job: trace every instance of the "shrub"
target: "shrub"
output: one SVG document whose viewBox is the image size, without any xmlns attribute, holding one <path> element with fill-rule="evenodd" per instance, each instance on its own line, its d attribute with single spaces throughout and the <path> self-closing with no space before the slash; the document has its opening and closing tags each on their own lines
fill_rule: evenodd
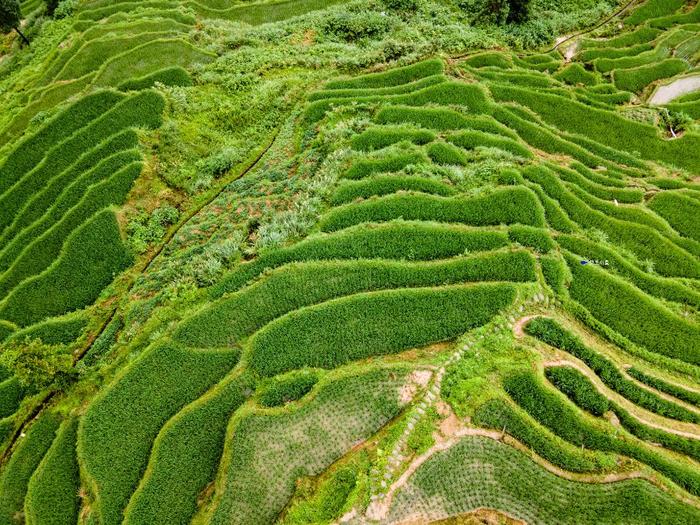
<svg viewBox="0 0 700 525">
<path fill-rule="evenodd" d="M 384 148 L 398 142 L 407 141 L 422 145 L 430 142 L 435 139 L 435 135 L 427 130 L 414 129 L 407 127 L 372 127 L 353 137 L 352 142 L 353 149 L 363 151 L 372 151 Z"/>
<path fill-rule="evenodd" d="M 282 376 L 266 379 L 258 386 L 258 401 L 262 406 L 270 408 L 278 406 L 282 406 L 291 401 L 297 401 L 309 393 L 319 380 L 318 373 L 312 370 L 300 370 L 291 372 Z"/>
<path fill-rule="evenodd" d="M 229 376 L 206 394 L 188 405 L 166 423 L 156 438 L 144 476 L 126 508 L 124 523 L 130 525 L 160 523 L 182 523 L 189 522 L 198 508 L 198 499 L 207 485 L 213 482 L 223 452 L 227 426 L 231 416 L 246 399 L 251 381 L 238 373 Z"/>
<path fill-rule="evenodd" d="M 33 523 L 51 525 L 62 525 L 77 522 L 80 505 L 79 495 L 80 483 L 79 468 L 76 455 L 76 445 L 78 420 L 74 418 L 64 422 L 58 430 L 54 441 L 43 459 L 29 481 L 24 507 L 28 523 Z"/>
<path fill-rule="evenodd" d="M 536 337 L 546 343 L 570 353 L 582 361 L 593 370 L 608 387 L 617 392 L 634 403 L 657 414 L 682 421 L 697 422 L 698 416 L 681 405 L 665 399 L 650 391 L 639 386 L 633 381 L 624 376 L 612 362 L 603 356 L 585 346 L 580 339 L 564 329 L 555 320 L 544 318 L 536 318 L 526 325 L 527 333 Z"/>
<path fill-rule="evenodd" d="M 585 85 L 587 86 L 596 84 L 598 80 L 597 76 L 593 73 L 585 70 L 581 64 L 577 63 L 572 63 L 554 74 L 554 78 L 571 85 Z"/>
<path fill-rule="evenodd" d="M 17 515 L 21 516 L 24 509 L 24 502 L 31 476 L 39 465 L 42 459 L 51 446 L 60 423 L 60 417 L 53 413 L 45 413 L 34 422 L 27 432 L 25 437 L 21 440 L 8 461 L 4 466 L 0 481 L 0 518 L 5 523 L 13 523 Z"/>
<path fill-rule="evenodd" d="M 12 291 L 0 305 L 0 317 L 10 320 L 20 326 L 27 326 L 43 319 L 79 309 L 94 302 L 103 288 L 113 280 L 115 274 L 130 266 L 133 259 L 123 245 L 114 213 L 110 210 L 103 210 L 88 220 L 68 237 L 60 257 L 45 271 L 24 281 Z"/>
<path fill-rule="evenodd" d="M 580 372 L 572 367 L 564 366 L 559 366 L 555 367 L 550 367 L 545 370 L 545 374 L 548 380 L 559 390 L 572 400 L 575 404 L 596 416 L 601 416 L 610 409 L 610 404 L 607 398 L 598 392 L 594 385 Z"/>
<path fill-rule="evenodd" d="M 648 202 L 648 206 L 655 212 L 662 216 L 677 231 L 682 235 L 700 242 L 700 228 L 696 217 L 700 217 L 700 204 L 698 200 L 678 192 L 662 192 L 657 194 Z"/>
<path fill-rule="evenodd" d="M 456 145 L 466 149 L 472 149 L 478 147 L 488 147 L 497 148 L 512 153 L 517 156 L 527 159 L 533 158 L 533 155 L 527 147 L 509 138 L 474 130 L 475 131 L 466 131 L 450 136 L 449 140 Z"/>
<path fill-rule="evenodd" d="M 83 97 L 67 108 L 61 111 L 34 134 L 18 143 L 8 154 L 0 168 L 0 194 L 4 193 L 14 184 L 41 162 L 47 151 L 93 121 L 112 108 L 118 102 L 123 99 L 123 95 L 107 91 L 103 91 Z"/>
<path fill-rule="evenodd" d="M 415 152 L 409 152 L 389 155 L 377 158 L 368 158 L 359 160 L 353 163 L 347 171 L 343 175 L 344 178 L 353 179 L 360 179 L 377 173 L 396 172 L 408 166 L 421 164 L 427 162 L 427 158 L 423 154 Z"/>
<path fill-rule="evenodd" d="M 400 218 L 407 220 L 412 220 L 461 223 L 478 226 L 519 223 L 540 226 L 544 225 L 544 213 L 534 194 L 526 188 L 511 187 L 497 190 L 487 196 L 470 198 L 456 197 L 449 198 L 419 194 L 399 194 L 370 199 L 356 204 L 349 204 L 335 208 L 322 217 L 319 224 L 322 231 L 335 231 L 364 222 L 382 222 Z"/>
<path fill-rule="evenodd" d="M 700 407 L 700 395 L 696 392 L 646 373 L 634 367 L 627 369 L 628 374 L 639 381 L 655 389 L 675 397 L 686 402 L 694 405 Z"/>
<path fill-rule="evenodd" d="M 24 387 L 36 391 L 54 386 L 63 387 L 72 374 L 72 357 L 69 351 L 58 345 L 48 345 L 37 339 L 26 338 L 22 340 L 9 340 L 1 345 L 0 364 L 12 372 Z"/>
<path fill-rule="evenodd" d="M 509 395 L 538 422 L 573 444 L 594 450 L 619 453 L 636 459 L 663 474 L 692 494 L 700 493 L 700 478 L 695 470 L 651 450 L 641 442 L 613 433 L 601 426 L 581 417 L 574 406 L 559 394 L 546 388 L 533 373 L 528 372 L 510 376 L 505 382 L 504 386 Z"/>
<path fill-rule="evenodd" d="M 535 280 L 534 261 L 531 255 L 521 252 L 499 252 L 443 261 L 416 263 L 378 260 L 336 261 L 298 263 L 277 269 L 256 283 L 209 306 L 180 325 L 174 334 L 176 338 L 186 344 L 199 347 L 234 345 L 275 319 L 291 311 L 335 298 L 358 293 L 397 288 L 436 286 L 451 284 L 494 280 L 499 281 L 527 282 Z"/>
<path fill-rule="evenodd" d="M 460 148 L 444 142 L 439 141 L 430 144 L 427 149 L 427 154 L 434 163 L 442 165 L 452 165 L 463 166 L 468 164 L 468 158 Z"/>
<path fill-rule="evenodd" d="M 515 299 L 515 288 L 511 285 L 494 285 L 456 286 L 439 288 L 407 289 L 358 294 L 294 311 L 269 324 L 251 339 L 250 367 L 265 377 L 307 366 L 325 368 L 333 368 L 351 361 L 377 355 L 383 355 L 454 338 L 471 328 L 485 323 Z"/>
<path fill-rule="evenodd" d="M 223 279 L 212 291 L 212 297 L 218 297 L 228 292 L 237 290 L 268 268 L 273 268 L 292 261 L 313 260 L 374 258 L 390 258 L 410 260 L 434 260 L 461 254 L 467 251 L 481 251 L 499 248 L 508 244 L 507 233 L 492 231 L 480 231 L 456 225 L 447 225 L 397 221 L 384 224 L 361 225 L 341 231 L 332 235 L 321 235 L 308 238 L 293 246 L 264 254 L 254 261 L 240 266 Z"/>
<path fill-rule="evenodd" d="M 657 80 L 674 76 L 685 71 L 688 66 L 684 60 L 672 58 L 654 64 L 628 69 L 617 69 L 613 71 L 613 80 L 616 86 L 620 89 L 629 91 L 639 93 L 648 85 Z"/>
<path fill-rule="evenodd" d="M 613 462 L 612 458 L 607 458 L 602 454 L 578 449 L 535 421 L 525 413 L 517 409 L 504 399 L 495 398 L 478 407 L 472 419 L 474 424 L 492 429 L 506 432 L 531 449 L 537 454 L 553 464 L 570 472 L 593 472 L 603 470 L 608 464 Z"/>
<path fill-rule="evenodd" d="M 117 86 L 120 91 L 136 91 L 151 88 L 157 83 L 163 84 L 167 86 L 192 86 L 192 80 L 187 70 L 179 66 L 161 69 L 141 77 L 124 81 Z"/>
<path fill-rule="evenodd" d="M 348 12 L 340 11 L 330 15 L 321 25 L 321 30 L 326 36 L 336 40 L 348 42 L 355 42 L 361 40 L 377 38 L 384 34 L 390 29 L 391 25 L 390 18 L 375 12 L 370 11 L 358 12 Z"/>
<path fill-rule="evenodd" d="M 525 246 L 533 248 L 538 252 L 545 253 L 553 249 L 556 245 L 546 229 L 523 225 L 515 224 L 509 228 L 509 238 L 513 241 Z"/>
<path fill-rule="evenodd" d="M 333 81 L 326 84 L 326 89 L 357 89 L 390 87 L 413 82 L 422 78 L 443 73 L 444 67 L 443 61 L 439 59 L 431 59 L 403 67 L 390 69 L 383 72 L 364 75 L 348 80 Z"/>
<path fill-rule="evenodd" d="M 345 181 L 338 185 L 329 202 L 335 206 L 356 200 L 360 198 L 366 198 L 394 193 L 401 190 L 410 191 L 417 191 L 435 195 L 448 196 L 453 196 L 457 192 L 449 185 L 435 180 L 414 176 L 379 175 L 371 178 L 357 181 Z"/>
<path fill-rule="evenodd" d="M 96 500 L 94 507 L 101 522 L 106 525 L 121 523 L 122 513 L 146 468 L 154 440 L 165 423 L 182 408 L 202 395 L 234 366 L 240 354 L 236 351 L 209 351 L 205 353 L 188 351 L 170 343 L 163 343 L 151 347 L 129 366 L 123 374 L 94 400 L 81 420 L 78 436 L 78 453 L 81 464 L 94 488 Z"/>
</svg>

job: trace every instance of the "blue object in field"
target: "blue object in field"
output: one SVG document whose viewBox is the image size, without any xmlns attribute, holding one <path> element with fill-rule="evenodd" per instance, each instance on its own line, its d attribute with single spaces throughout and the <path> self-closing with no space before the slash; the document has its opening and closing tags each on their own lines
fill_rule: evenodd
<svg viewBox="0 0 700 525">
<path fill-rule="evenodd" d="M 584 260 L 581 260 L 580 263 L 581 265 L 585 265 L 588 264 L 588 261 Z"/>
</svg>

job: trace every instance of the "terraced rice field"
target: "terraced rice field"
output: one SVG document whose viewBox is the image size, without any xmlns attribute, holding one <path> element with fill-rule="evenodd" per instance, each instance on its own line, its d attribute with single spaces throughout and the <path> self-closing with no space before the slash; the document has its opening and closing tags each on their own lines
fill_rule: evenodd
<svg viewBox="0 0 700 525">
<path fill-rule="evenodd" d="M 5 70 L 0 126 L 0 524 L 144 524 L 459 523 L 484 509 L 527 523 L 693 523 L 700 520 L 700 100 L 693 91 L 654 106 L 652 94 L 661 86 L 696 75 L 700 53 L 700 5 L 682 0 L 635 2 L 611 21 L 563 42 L 555 51 L 545 44 L 515 52 L 506 45 L 410 48 L 415 36 L 382 48 L 403 47 L 396 60 L 383 55 L 349 65 L 339 61 L 360 40 L 358 57 L 369 56 L 375 38 L 415 16 L 409 5 L 333 2 L 93 1 L 80 3 L 37 41 L 60 43 Z M 453 16 L 451 8 L 431 4 L 414 8 L 418 16 Z M 41 5 L 23 2 L 22 13 L 39 12 Z M 497 42 L 506 33 L 477 29 Z M 611 4 L 596 12 L 599 18 L 615 12 Z"/>
</svg>

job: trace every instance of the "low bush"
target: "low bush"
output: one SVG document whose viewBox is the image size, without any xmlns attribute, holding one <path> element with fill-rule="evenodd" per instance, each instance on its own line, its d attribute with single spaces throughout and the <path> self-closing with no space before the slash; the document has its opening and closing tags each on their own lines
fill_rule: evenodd
<svg viewBox="0 0 700 525">
<path fill-rule="evenodd" d="M 411 260 L 415 261 L 440 259 L 462 254 L 471 251 L 484 251 L 502 247 L 508 245 L 508 238 L 506 232 L 477 230 L 457 225 L 396 221 L 383 224 L 361 225 L 330 235 L 321 235 L 308 238 L 293 246 L 264 254 L 253 262 L 239 266 L 212 289 L 212 297 L 218 297 L 228 292 L 237 290 L 269 268 L 273 268 L 292 261 L 301 261 L 339 259 L 380 258 Z"/>
<path fill-rule="evenodd" d="M 426 144 L 435 139 L 435 135 L 430 131 L 406 127 L 371 127 L 360 134 L 353 137 L 352 142 L 353 149 L 363 151 L 372 151 L 384 148 L 396 143 L 406 141 L 421 145 Z"/>
<path fill-rule="evenodd" d="M 523 175 L 532 182 L 539 184 L 548 195 L 557 200 L 569 217 L 579 225 L 603 231 L 613 243 L 617 243 L 633 251 L 640 259 L 653 261 L 655 270 L 662 275 L 695 277 L 700 275 L 700 266 L 695 258 L 656 231 L 644 225 L 619 220 L 592 209 L 574 195 L 546 168 L 540 166 L 523 168 Z"/>
<path fill-rule="evenodd" d="M 0 305 L 0 317 L 11 321 L 20 326 L 28 326 L 48 317 L 60 315 L 86 306 L 95 301 L 104 287 L 111 283 L 115 275 L 132 264 L 133 259 L 123 244 L 115 215 L 111 210 L 104 210 L 88 220 L 67 238 L 60 257 L 45 271 L 38 275 L 25 280 L 10 293 Z"/>
<path fill-rule="evenodd" d="M 696 199 L 679 192 L 660 192 L 653 197 L 647 204 L 652 210 L 661 216 L 677 231 L 682 235 L 700 242 L 700 225 L 698 225 L 697 217 L 700 217 L 700 202 Z"/>
<path fill-rule="evenodd" d="M 434 163 L 441 165 L 448 165 L 463 166 L 468 164 L 468 158 L 462 150 L 450 144 L 441 141 L 437 141 L 430 144 L 427 149 L 427 154 Z"/>
<path fill-rule="evenodd" d="M 94 400 L 81 420 L 78 436 L 78 456 L 93 489 L 96 500 L 93 508 L 104 525 L 118 524 L 122 522 L 122 514 L 146 468 L 154 441 L 164 424 L 181 409 L 199 397 L 222 378 L 236 363 L 239 355 L 237 351 L 222 351 L 192 352 L 167 342 L 149 348 L 110 386 Z M 181 440 L 183 446 L 187 440 Z"/>
<path fill-rule="evenodd" d="M 512 153 L 517 156 L 527 159 L 533 158 L 533 155 L 528 148 L 512 139 L 480 131 L 466 131 L 450 136 L 449 140 L 456 145 L 466 149 L 471 149 L 479 147 L 484 147 L 497 148 Z"/>
<path fill-rule="evenodd" d="M 592 241 L 583 238 L 566 235 L 561 235 L 555 240 L 564 248 L 588 260 L 609 261 L 611 270 L 626 278 L 643 291 L 657 297 L 672 301 L 690 305 L 700 309 L 700 293 L 696 292 L 690 288 L 672 279 L 663 278 L 648 274 L 623 258 L 614 250 Z"/>
<path fill-rule="evenodd" d="M 691 171 L 700 171 L 700 135 L 687 133 L 678 140 L 665 141 L 659 135 L 655 126 L 629 120 L 614 112 L 593 108 L 580 103 L 557 96 L 520 88 L 493 85 L 490 89 L 495 98 L 500 101 L 512 101 L 527 106 L 539 115 L 548 123 L 562 130 L 581 135 L 593 140 L 605 137 L 607 146 L 650 160 L 666 162 Z"/>
<path fill-rule="evenodd" d="M 407 83 L 389 87 L 367 88 L 333 89 L 326 89 L 314 92 L 309 95 L 307 99 L 311 101 L 330 98 L 339 98 L 348 97 L 352 98 L 376 95 L 392 95 L 409 93 L 421 89 L 446 81 L 446 77 L 441 74 L 436 74 Z"/>
<path fill-rule="evenodd" d="M 80 201 L 65 214 L 63 218 L 23 249 L 11 265 L 0 278 L 0 295 L 7 294 L 27 278 L 38 275 L 56 261 L 71 235 L 92 216 L 108 206 L 122 204 L 131 188 L 133 183 L 140 174 L 142 169 L 142 164 L 138 162 L 129 164 L 115 173 L 109 178 L 92 186 L 85 194 Z M 113 240 L 118 237 L 113 236 L 104 238 Z M 97 242 L 92 248 L 97 248 Z"/>
<path fill-rule="evenodd" d="M 32 476 L 29 483 L 24 506 L 27 523 L 47 525 L 68 525 L 77 521 L 80 507 L 79 491 L 80 487 L 80 475 L 76 452 L 76 447 L 78 419 L 74 418 L 64 422 L 58 430 L 54 441 L 45 456 Z"/>
<path fill-rule="evenodd" d="M 509 227 L 509 237 L 511 241 L 519 243 L 523 246 L 530 247 L 541 253 L 545 253 L 553 249 L 556 246 L 547 229 L 517 224 Z"/>
<path fill-rule="evenodd" d="M 336 298 L 358 293 L 399 288 L 438 286 L 468 282 L 491 281 L 527 282 L 536 280 L 533 257 L 524 251 L 514 252 L 499 252 L 468 257 L 460 257 L 444 261 L 413 263 L 380 260 L 336 261 L 299 263 L 281 267 L 254 284 L 209 306 L 179 326 L 174 335 L 180 342 L 198 347 L 232 346 L 273 320 L 289 312 Z"/>
<path fill-rule="evenodd" d="M 433 59 L 420 62 L 403 67 L 390 69 L 386 71 L 364 75 L 348 80 L 333 81 L 326 84 L 326 89 L 351 89 L 380 88 L 400 85 L 415 81 L 428 76 L 442 74 L 444 70 L 444 64 L 442 60 L 438 59 Z"/>
<path fill-rule="evenodd" d="M 421 164 L 427 162 L 427 158 L 422 153 L 414 152 L 409 152 L 389 155 L 377 158 L 368 158 L 359 160 L 353 163 L 347 171 L 343 175 L 344 178 L 353 179 L 360 179 L 374 174 L 381 173 L 397 172 L 408 166 Z"/>
<path fill-rule="evenodd" d="M 399 194 L 369 199 L 360 203 L 347 204 L 333 209 L 324 215 L 319 222 L 320 230 L 328 232 L 335 231 L 365 222 L 382 222 L 397 219 L 460 223 L 477 226 L 482 226 L 519 223 L 536 226 L 544 226 L 544 212 L 535 195 L 529 189 L 520 187 L 509 187 L 495 191 L 487 196 L 470 198 L 456 197 L 442 197 L 419 194 Z"/>
<path fill-rule="evenodd" d="M 584 69 L 582 65 L 578 63 L 571 63 L 553 75 L 556 79 L 571 85 L 583 85 L 587 86 L 594 85 L 598 82 L 598 78 L 595 74 Z"/>
<path fill-rule="evenodd" d="M 564 329 L 556 321 L 546 318 L 535 318 L 526 325 L 526 332 L 548 344 L 570 353 L 580 359 L 596 373 L 604 384 L 614 391 L 638 405 L 657 414 L 682 421 L 697 422 L 699 417 L 693 412 L 678 404 L 661 397 L 654 393 L 641 387 L 631 380 L 624 376 L 612 362 L 603 356 L 585 346 L 580 339 Z"/>
<path fill-rule="evenodd" d="M 434 180 L 416 176 L 392 175 L 381 175 L 357 181 L 344 181 L 339 184 L 330 199 L 331 205 L 335 206 L 359 199 L 364 199 L 374 196 L 380 196 L 402 191 L 416 191 L 435 195 L 448 196 L 453 196 L 457 192 L 450 185 Z"/>
<path fill-rule="evenodd" d="M 628 69 L 617 69 L 613 71 L 613 81 L 618 89 L 639 93 L 647 86 L 653 82 L 660 79 L 672 77 L 687 70 L 688 66 L 684 60 L 672 58 L 668 59 L 649 65 Z"/>
<path fill-rule="evenodd" d="M 551 463 L 570 472 L 596 472 L 606 469 L 614 460 L 600 453 L 582 450 L 573 446 L 535 421 L 531 417 L 512 406 L 509 402 L 502 399 L 496 398 L 478 407 L 472 419 L 473 423 L 480 426 L 506 432 L 528 447 L 534 452 Z"/>
<path fill-rule="evenodd" d="M 157 83 L 169 86 L 192 86 L 192 80 L 187 70 L 179 66 L 161 69 L 141 77 L 124 81 L 117 86 L 120 91 L 136 91 L 151 88 Z"/>
<path fill-rule="evenodd" d="M 224 447 L 227 426 L 232 415 L 244 402 L 252 385 L 249 379 L 236 374 L 226 378 L 204 396 L 189 404 L 166 423 L 156 438 L 145 474 L 131 498 L 125 512 L 124 524 L 131 525 L 161 523 L 188 523 L 198 509 L 198 499 L 207 486 L 214 481 Z"/>
<path fill-rule="evenodd" d="M 559 390 L 572 400 L 576 405 L 596 416 L 603 416 L 610 408 L 610 404 L 607 398 L 598 392 L 594 385 L 580 371 L 568 366 L 557 366 L 545 368 L 545 375 L 550 382 Z"/>
<path fill-rule="evenodd" d="M 153 91 L 145 91 L 130 97 L 117 104 L 113 108 L 62 143 L 54 145 L 42 162 L 9 191 L 0 197 L 0 229 L 8 226 L 25 203 L 41 189 L 56 173 L 60 173 L 78 159 L 83 154 L 120 130 L 131 127 L 157 128 L 161 123 L 161 115 L 164 105 L 164 98 Z"/>
<path fill-rule="evenodd" d="M 319 380 L 319 374 L 312 370 L 298 370 L 276 377 L 263 380 L 258 387 L 258 401 L 262 406 L 270 408 L 284 405 L 292 401 L 297 401 L 310 392 Z"/>
<path fill-rule="evenodd" d="M 51 446 L 60 423 L 60 417 L 53 413 L 43 413 L 29 428 L 25 437 L 21 440 L 5 465 L 0 476 L 0 518 L 3 523 L 11 524 L 16 522 L 16 516 L 22 516 L 24 509 L 24 503 L 30 479 Z"/>
<path fill-rule="evenodd" d="M 630 367 L 627 372 L 630 376 L 647 385 L 655 389 L 675 397 L 681 400 L 694 405 L 700 408 L 700 393 L 694 391 L 683 387 L 646 373 L 634 367 Z"/>
<path fill-rule="evenodd" d="M 509 376 L 503 384 L 509 395 L 538 422 L 572 444 L 594 450 L 619 453 L 636 459 L 663 474 L 692 494 L 700 493 L 700 477 L 696 470 L 660 454 L 637 440 L 611 432 L 607 428 L 589 421 L 579 415 L 577 409 L 560 394 L 545 387 L 533 373 L 529 372 Z"/>
<path fill-rule="evenodd" d="M 440 341 L 451 340 L 471 328 L 482 325 L 515 299 L 515 286 L 507 284 L 480 285 L 391 290 L 353 295 L 294 311 L 274 321 L 253 336 L 249 361 L 251 368 L 265 377 L 307 366 L 323 368 L 333 368 L 354 360 L 394 353 Z"/>
<path fill-rule="evenodd" d="M 13 149 L 9 151 L 5 160 L 0 167 L 0 195 L 5 192 L 38 164 L 50 149 L 65 140 L 78 130 L 86 126 L 106 112 L 123 99 L 123 95 L 107 91 L 103 91 L 81 98 L 75 103 L 60 112 L 34 134 L 18 143 Z"/>
</svg>

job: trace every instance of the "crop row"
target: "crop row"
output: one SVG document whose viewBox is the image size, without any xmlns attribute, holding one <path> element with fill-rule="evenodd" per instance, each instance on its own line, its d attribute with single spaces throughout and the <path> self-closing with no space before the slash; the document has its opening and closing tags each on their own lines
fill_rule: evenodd
<svg viewBox="0 0 700 525">
<path fill-rule="evenodd" d="M 368 87 L 349 88 L 343 89 L 339 88 L 333 89 L 327 89 L 313 92 L 306 98 L 309 101 L 331 98 L 358 97 L 373 95 L 392 95 L 409 93 L 436 84 L 446 81 L 446 77 L 442 74 L 436 74 L 419 78 L 410 82 L 386 87 L 366 88 Z"/>
<path fill-rule="evenodd" d="M 183 343 L 199 347 L 231 346 L 280 316 L 297 309 L 339 297 L 357 293 L 396 288 L 437 286 L 472 281 L 505 281 L 522 282 L 535 280 L 534 260 L 528 253 L 522 252 L 500 252 L 433 262 L 410 262 L 378 260 L 332 261 L 295 263 L 276 269 L 252 285 L 208 306 L 178 327 L 174 336 Z"/>
<path fill-rule="evenodd" d="M 68 236 L 61 251 L 61 255 L 45 271 L 24 281 L 11 292 L 0 304 L 0 317 L 8 320 L 22 327 L 30 325 L 44 319 L 85 307 L 95 301 L 104 287 L 111 283 L 115 275 L 132 264 L 133 258 L 123 243 L 114 212 L 108 209 L 96 214 Z"/>
<path fill-rule="evenodd" d="M 599 524 L 604 523 L 635 523 L 652 525 L 661 522 L 676 525 L 697 521 L 700 514 L 695 507 L 677 500 L 644 479 L 632 479 L 614 483 L 591 483 L 568 480 L 546 470 L 532 461 L 525 453 L 486 437 L 468 436 L 446 450 L 438 452 L 421 465 L 397 493 L 392 504 L 389 516 L 392 524 L 418 518 L 441 519 L 464 514 L 485 508 L 500 510 L 523 522 L 540 524 L 555 523 Z M 435 500 L 440 502 L 440 510 L 436 510 Z"/>
<path fill-rule="evenodd" d="M 356 180 L 360 179 L 376 174 L 382 173 L 397 172 L 409 166 L 422 164 L 427 162 L 426 156 L 419 152 L 408 152 L 388 155 L 376 158 L 363 158 L 353 163 L 343 175 L 344 178 Z"/>
<path fill-rule="evenodd" d="M 612 433 L 598 421 L 592 421 L 583 416 L 573 404 L 560 393 L 545 386 L 533 372 L 523 372 L 508 377 L 504 383 L 504 387 L 510 396 L 537 421 L 572 444 L 594 450 L 617 453 L 628 456 L 648 465 L 669 478 L 689 492 L 696 495 L 700 492 L 700 477 L 696 470 L 651 449 L 642 442 L 634 438 Z"/>
<path fill-rule="evenodd" d="M 578 259 L 569 255 L 566 260 L 574 278 L 569 289 L 571 297 L 588 309 L 593 316 L 630 340 L 654 352 L 694 364 L 700 364 L 700 328 L 695 324 L 678 316 L 652 298 L 622 279 L 594 265 L 581 265 Z"/>
<path fill-rule="evenodd" d="M 380 196 L 397 192 L 401 190 L 420 192 L 448 197 L 453 195 L 457 192 L 450 186 L 437 180 L 416 176 L 392 175 L 381 175 L 363 180 L 355 181 L 343 181 L 336 188 L 330 199 L 331 205 L 336 206 L 350 202 L 360 198 L 364 199 L 374 196 Z"/>
<path fill-rule="evenodd" d="M 579 407 L 595 416 L 601 416 L 610 409 L 614 412 L 622 426 L 632 434 L 645 441 L 661 445 L 666 448 L 688 456 L 696 460 L 700 459 L 700 440 L 684 437 L 649 426 L 641 422 L 620 405 L 601 394 L 586 376 L 574 368 L 563 366 L 548 368 L 545 372 L 547 377 L 553 385 L 570 399 Z"/>
<path fill-rule="evenodd" d="M 655 389 L 668 394 L 693 405 L 700 408 L 700 393 L 667 381 L 644 372 L 634 367 L 627 369 L 628 374 L 639 381 Z"/>
<path fill-rule="evenodd" d="M 322 217 L 319 224 L 322 231 L 330 232 L 335 231 L 365 222 L 382 222 L 400 218 L 407 220 L 430 221 L 466 224 L 476 226 L 485 226 L 516 223 L 541 226 L 545 225 L 543 208 L 532 191 L 525 187 L 499 189 L 487 196 L 467 198 L 463 197 L 443 197 L 414 193 L 398 194 L 369 199 L 359 203 L 348 204 L 332 209 Z"/>
<path fill-rule="evenodd" d="M 264 376 L 269 376 L 297 368 L 310 367 L 333 368 L 354 360 L 404 351 L 408 349 L 454 338 L 472 328 L 484 324 L 515 299 L 516 289 L 512 284 L 483 284 L 483 285 L 404 289 L 357 294 L 296 310 L 268 324 L 251 338 L 249 362 L 251 369 Z"/>
<path fill-rule="evenodd" d="M 95 509 L 101 523 L 105 525 L 122 523 L 122 515 L 147 466 L 153 442 L 166 421 L 184 407 L 199 397 L 226 374 L 236 363 L 239 353 L 234 350 L 198 352 L 183 349 L 171 343 L 166 342 L 149 348 L 111 385 L 105 388 L 102 394 L 93 401 L 80 424 L 78 436 L 78 455 L 82 467 L 88 475 L 96 498 Z"/>
<path fill-rule="evenodd" d="M 669 418 L 696 423 L 700 422 L 700 416 L 694 412 L 678 404 L 661 397 L 653 392 L 641 387 L 623 375 L 613 363 L 605 357 L 585 346 L 580 339 L 566 330 L 554 320 L 547 318 L 535 318 L 526 325 L 526 332 L 551 345 L 567 352 L 580 359 L 597 374 L 605 385 L 634 403 L 650 411 Z"/>
<path fill-rule="evenodd" d="M 222 279 L 212 290 L 211 295 L 216 298 L 228 292 L 237 290 L 269 268 L 273 268 L 292 261 L 299 261 L 367 258 L 372 259 L 429 260 L 442 259 L 462 254 L 468 251 L 484 251 L 505 247 L 508 243 L 508 237 L 505 232 L 480 230 L 457 225 L 403 221 L 393 221 L 388 223 L 378 224 L 363 224 L 340 231 L 330 235 L 320 235 L 312 236 L 292 246 L 264 253 L 254 261 L 239 266 Z"/>
<path fill-rule="evenodd" d="M 312 394 L 299 403 L 284 408 L 251 410 L 235 415 L 227 440 L 223 466 L 217 485 L 213 514 L 210 522 L 214 525 L 268 523 L 273 521 L 294 493 L 296 480 L 301 476 L 317 476 L 360 441 L 368 438 L 399 413 L 402 406 L 399 400 L 399 391 L 407 380 L 408 369 L 400 366 L 391 366 L 338 377 L 334 374 L 327 376 L 318 383 Z"/>
</svg>

